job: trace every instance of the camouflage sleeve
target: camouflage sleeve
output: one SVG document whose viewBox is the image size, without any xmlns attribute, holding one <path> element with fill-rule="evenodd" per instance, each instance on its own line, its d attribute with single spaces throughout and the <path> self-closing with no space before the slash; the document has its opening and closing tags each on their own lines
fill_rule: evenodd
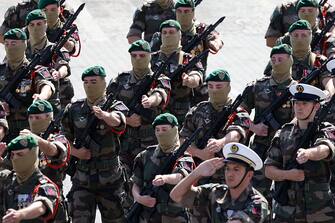
<svg viewBox="0 0 335 223">
<path fill-rule="evenodd" d="M 195 165 L 192 156 L 188 153 L 184 153 L 186 154 L 182 157 L 178 159 L 172 172 L 173 173 L 179 173 L 183 175 L 185 177 L 190 173 L 191 173 Z"/>
<path fill-rule="evenodd" d="M 42 66 L 40 66 L 33 72 L 35 76 L 34 78 L 33 76 L 34 84 L 35 88 L 38 93 L 40 92 L 43 86 L 47 85 L 51 87 L 52 93 L 52 95 L 55 91 L 55 88 L 53 84 L 52 84 L 50 80 L 51 80 L 51 75 L 47 68 Z"/>
<path fill-rule="evenodd" d="M 114 130 L 118 132 L 123 132 L 125 130 L 126 126 L 126 119 L 125 114 L 128 110 L 128 109 L 124 103 L 120 101 L 115 101 L 111 107 L 112 112 L 117 113 L 120 118 L 121 122 L 119 126 L 113 127 Z"/>
<path fill-rule="evenodd" d="M 272 140 L 270 147 L 268 151 L 268 156 L 264 162 L 264 165 L 268 165 L 275 166 L 279 168 L 282 168 L 283 162 L 283 157 L 280 145 L 280 139 L 281 129 L 279 129 L 275 134 L 274 138 Z"/>
<path fill-rule="evenodd" d="M 127 35 L 127 38 L 133 36 L 137 36 L 141 37 L 142 36 L 142 32 L 144 32 L 145 28 L 145 14 L 142 7 L 141 9 L 137 9 L 134 14 L 133 21 L 133 22 L 131 25 Z"/>
<path fill-rule="evenodd" d="M 193 119 L 194 116 L 196 112 L 197 106 L 194 106 L 188 111 L 185 117 L 185 119 L 181 130 L 180 131 L 180 136 L 185 139 L 191 136 L 193 133 L 197 128 Z"/>
<path fill-rule="evenodd" d="M 242 101 L 241 106 L 243 108 L 250 114 L 252 110 L 255 106 L 255 97 L 254 99 L 255 91 L 255 82 L 251 82 L 253 83 L 248 84 L 244 91 L 245 91 L 245 96 Z"/>
<path fill-rule="evenodd" d="M 140 187 L 143 187 L 143 183 L 144 175 L 143 177 L 144 167 L 144 161 L 145 151 L 143 151 L 136 156 L 134 160 L 133 170 L 133 174 L 130 179 L 131 182 L 134 183 Z"/>
<path fill-rule="evenodd" d="M 61 167 L 65 166 L 70 154 L 69 147 L 70 149 L 69 144 L 67 140 L 64 135 L 58 134 L 56 135 L 54 135 L 49 138 L 49 141 L 57 147 L 58 155 L 53 157 L 47 156 L 47 159 L 51 162 L 47 165 L 53 167 L 54 169 L 58 169 Z"/>
<path fill-rule="evenodd" d="M 68 104 L 65 108 L 63 116 L 61 121 L 63 129 L 64 134 L 67 139 L 71 142 L 74 142 L 74 124 L 71 115 L 71 108 L 72 104 Z"/>
<path fill-rule="evenodd" d="M 4 186 L 6 183 L 6 179 L 7 181 L 9 174 L 10 176 L 11 171 L 4 169 L 6 170 L 1 170 L 0 173 L 0 215 L 1 217 L 5 215 L 6 210 L 5 209 L 7 208 L 3 206 L 6 205 L 2 202 L 4 202 L 4 198 L 3 200 L 5 194 L 3 193 L 5 193 Z M 1 223 L 1 218 L 0 221 Z"/>
<path fill-rule="evenodd" d="M 334 147 L 335 139 L 335 126 L 330 123 L 322 123 L 322 126 L 321 131 L 319 131 L 316 137 L 316 142 L 315 140 L 314 146 L 321 145 L 325 145 L 329 147 L 330 152 L 329 156 L 325 159 L 323 160 L 327 161 L 331 161 L 334 160 L 335 156 L 335 145 Z"/>
<path fill-rule="evenodd" d="M 14 24 L 16 15 L 16 7 L 14 6 L 12 6 L 8 8 L 4 16 L 4 20 L 1 26 L 0 27 L 0 34 L 3 35 L 9 30 L 12 28 L 16 27 L 15 26 Z"/>
<path fill-rule="evenodd" d="M 148 95 L 152 95 L 153 93 L 157 93 L 161 96 L 162 100 L 161 104 L 160 104 L 163 109 L 166 106 L 169 99 L 169 97 L 171 89 L 171 85 L 170 80 L 167 76 L 163 75 L 162 75 L 158 78 L 157 82 L 157 86 L 155 88 L 151 89 Z"/>
<path fill-rule="evenodd" d="M 250 124 L 251 120 L 250 119 L 249 113 L 244 110 L 245 109 L 238 108 L 237 111 L 236 116 L 233 122 L 227 129 L 227 133 L 234 130 L 238 132 L 240 132 L 239 133 L 241 137 L 240 142 L 242 142 L 246 140 L 248 131 Z"/>
<path fill-rule="evenodd" d="M 56 185 L 49 183 L 41 184 L 36 195 L 34 199 L 34 202 L 41 201 L 45 207 L 46 209 L 46 211 L 44 215 L 40 217 L 43 219 L 48 219 L 53 216 L 55 216 L 56 212 L 58 208 L 57 206 L 59 205 L 60 199 L 59 193 L 56 187 Z"/>
<path fill-rule="evenodd" d="M 270 18 L 270 23 L 266 32 L 265 37 L 265 38 L 272 37 L 279 37 L 283 35 L 282 30 L 283 30 L 282 23 L 283 18 L 282 9 L 282 5 L 278 5 L 274 10 Z"/>
</svg>

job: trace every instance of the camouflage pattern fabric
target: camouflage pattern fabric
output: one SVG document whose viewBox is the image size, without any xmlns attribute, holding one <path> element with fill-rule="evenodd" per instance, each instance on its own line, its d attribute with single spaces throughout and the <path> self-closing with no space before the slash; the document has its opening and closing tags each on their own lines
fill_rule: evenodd
<svg viewBox="0 0 335 223">
<path fill-rule="evenodd" d="M 191 100 L 193 96 L 194 89 L 189 88 L 185 86 L 182 86 L 182 82 L 181 78 L 176 78 L 176 80 L 171 80 L 171 94 L 169 103 L 166 110 L 176 116 L 180 125 L 182 125 L 186 114 L 191 107 Z M 177 69 L 179 64 L 187 64 L 190 59 L 191 61 L 191 55 L 181 51 L 181 52 L 176 54 L 170 61 L 164 73 L 169 78 L 173 72 Z M 163 61 L 167 60 L 168 56 L 159 51 L 152 55 L 151 66 L 153 71 L 155 71 Z M 203 82 L 203 75 L 204 69 L 199 61 L 194 68 L 190 71 L 196 71 L 200 73 L 199 78 L 200 76 L 200 86 Z"/>
<path fill-rule="evenodd" d="M 126 38 L 133 36 L 137 36 L 142 39 L 142 33 L 144 33 L 144 37 L 143 39 L 150 43 L 152 36 L 155 32 L 159 31 L 160 24 L 166 20 L 175 19 L 175 15 L 174 4 L 172 0 L 170 7 L 166 9 L 161 8 L 157 3 L 147 3 L 143 4 L 141 8 L 137 9 L 134 14 L 133 21 L 131 25 L 128 33 Z"/>
<path fill-rule="evenodd" d="M 255 223 L 253 222 L 262 223 L 266 219 L 269 214 L 268 202 L 266 200 L 257 190 L 250 186 L 245 189 L 239 197 L 239 198 L 233 201 L 230 195 L 228 187 L 223 184 L 207 184 L 196 187 L 195 191 L 189 191 L 181 202 L 182 205 L 188 208 L 195 210 L 205 216 L 209 216 L 210 222 L 215 223 L 227 222 L 229 220 L 239 220 L 244 223 Z M 192 222 L 199 223 L 207 223 L 202 219 L 192 219 Z M 253 197 L 257 195 L 258 198 Z"/>
<path fill-rule="evenodd" d="M 4 182 L 0 184 L 0 194 L 2 198 L 0 201 L 0 216 L 4 216 L 5 213 L 9 208 L 17 210 L 27 207 L 33 203 L 33 202 L 40 201 L 42 202 L 46 209 L 46 214 L 37 219 L 23 221 L 26 222 L 32 222 L 36 223 L 43 222 L 48 218 L 54 219 L 53 218 L 58 208 L 57 204 L 60 199 L 58 192 L 57 186 L 46 178 L 39 170 L 36 170 L 30 178 L 26 181 L 21 184 L 17 182 L 15 172 L 4 171 L 0 172 L 0 177 L 2 182 Z M 34 191 L 38 186 L 36 193 Z"/>
<path fill-rule="evenodd" d="M 173 222 L 180 223 L 184 223 L 188 222 L 187 211 L 179 205 L 174 202 L 170 199 L 169 194 L 173 187 L 173 185 L 164 184 L 158 192 L 156 197 L 157 201 L 155 208 L 144 207 L 140 217 L 142 223 L 172 223 L 168 220 L 173 220 Z M 167 160 L 170 155 L 162 152 L 158 145 L 154 146 L 150 146 L 144 151 L 137 155 L 135 159 L 134 164 L 133 174 L 130 180 L 141 188 L 146 186 L 151 183 L 155 176 L 158 170 Z M 172 173 L 180 173 L 184 176 L 192 171 L 194 163 L 192 158 L 189 154 L 185 154 L 183 157 L 179 158 L 173 169 Z"/>
<path fill-rule="evenodd" d="M 91 159 L 87 160 L 79 160 L 76 166 L 76 170 L 72 180 L 72 187 L 68 196 L 71 208 L 71 215 L 74 222 L 94 222 L 96 206 L 98 206 L 104 222 L 123 222 L 124 218 L 121 203 L 122 196 L 124 196 L 123 187 L 124 182 L 122 174 L 122 170 L 118 155 L 120 149 L 119 136 L 125 128 L 125 118 L 123 114 L 126 108 L 124 104 L 120 102 L 115 102 L 111 107 L 111 111 L 117 112 L 121 119 L 121 124 L 117 127 L 110 127 L 104 121 L 98 120 L 95 130 L 90 131 L 88 143 L 84 146 L 91 151 Z M 92 115 L 92 108 L 88 105 L 86 100 L 82 99 L 70 104 L 66 107 L 62 121 L 65 137 L 72 143 L 77 139 L 86 127 L 89 119 Z M 107 100 L 104 98 L 96 105 L 100 106 Z"/>
<path fill-rule="evenodd" d="M 24 78 L 18 83 L 14 93 L 14 95 L 18 100 L 22 102 L 21 108 L 17 109 L 10 107 L 10 114 L 7 119 L 9 126 L 9 133 L 6 137 L 6 141 L 8 142 L 12 139 L 18 136 L 20 130 L 25 129 L 29 129 L 28 119 L 26 113 L 27 109 L 31 104 L 33 100 L 31 96 L 35 93 L 39 93 L 41 89 L 44 85 L 50 86 L 54 94 L 55 91 L 54 86 L 50 81 L 51 76 L 49 72 L 46 67 L 38 66 L 33 73 Z M 9 83 L 16 73 L 11 70 L 6 63 L 0 65 L 0 91 Z M 27 60 L 22 66 L 27 66 L 28 62 Z M 21 71 L 19 69 L 17 72 Z"/>
<path fill-rule="evenodd" d="M 335 127 L 329 123 L 322 123 L 314 138 L 310 140 L 311 146 L 315 146 L 323 144 L 326 145 L 330 148 L 330 156 L 325 159 L 318 161 L 308 161 L 302 166 L 305 174 L 305 180 L 302 182 L 291 182 L 291 183 L 287 192 L 289 200 L 286 206 L 281 205 L 276 202 L 273 206 L 273 210 L 275 217 L 274 222 L 334 222 L 335 216 L 334 208 L 335 209 L 329 186 L 330 174 L 329 164 L 334 158 L 334 138 Z M 296 149 L 305 130 L 300 129 L 296 121 L 284 125 L 281 129 L 277 131 L 274 138 L 273 138 L 268 157 L 265 162 L 265 165 L 275 166 L 280 169 L 287 169 L 288 165 L 290 165 L 296 154 Z"/>
</svg>

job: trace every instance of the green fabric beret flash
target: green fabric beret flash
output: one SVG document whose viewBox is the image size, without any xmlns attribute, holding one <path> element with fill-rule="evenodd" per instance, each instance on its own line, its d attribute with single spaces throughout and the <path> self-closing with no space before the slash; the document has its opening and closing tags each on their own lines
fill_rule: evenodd
<svg viewBox="0 0 335 223">
<path fill-rule="evenodd" d="M 21 40 L 27 40 L 27 36 L 25 32 L 22 30 L 18 28 L 13 28 L 15 29 L 11 29 L 4 34 L 4 39 Z"/>
<path fill-rule="evenodd" d="M 51 4 L 55 4 L 59 5 L 59 0 L 39 0 L 38 7 L 40 9 L 42 9 Z"/>
<path fill-rule="evenodd" d="M 39 9 L 36 9 L 32 11 L 27 15 L 26 20 L 26 24 L 28 25 L 31 21 L 36 20 L 42 19 L 46 19 L 46 15 L 43 11 Z"/>
<path fill-rule="evenodd" d="M 36 100 L 38 101 L 34 101 L 27 110 L 28 114 L 39 114 L 53 112 L 53 110 L 52 106 L 48 101 L 44 100 Z"/>
<path fill-rule="evenodd" d="M 82 74 L 82 79 L 83 81 L 85 77 L 91 76 L 95 76 L 106 77 L 106 73 L 104 68 L 102 66 L 96 65 L 98 66 L 93 66 L 86 69 Z"/>
<path fill-rule="evenodd" d="M 145 51 L 150 53 L 151 52 L 151 48 L 149 43 L 147 41 L 143 40 L 138 40 L 134 42 L 133 42 L 130 47 L 128 51 L 130 53 L 134 51 Z"/>
<path fill-rule="evenodd" d="M 287 44 L 280 44 L 282 45 L 274 46 L 272 49 L 270 54 L 270 58 L 273 54 L 287 54 L 292 55 L 292 50 L 291 46 L 290 46 Z"/>
<path fill-rule="evenodd" d="M 171 20 L 167 20 L 162 23 L 161 22 L 160 28 L 160 32 L 161 32 L 163 28 L 177 28 L 175 29 L 180 30 L 181 28 L 181 27 L 178 21 L 170 19 Z"/>
<path fill-rule="evenodd" d="M 206 82 L 210 81 L 225 82 L 229 82 L 231 81 L 229 73 L 224 69 L 218 69 L 213 71 L 205 78 Z"/>
<path fill-rule="evenodd" d="M 194 1 L 192 0 L 178 0 L 175 5 L 175 9 L 176 9 L 180 7 L 190 7 L 194 9 L 195 7 Z"/>
<path fill-rule="evenodd" d="M 289 33 L 293 32 L 293 31 L 298 29 L 299 30 L 311 30 L 311 27 L 308 21 L 306 20 L 299 20 L 297 21 L 290 26 L 288 32 L 289 30 Z"/>
<path fill-rule="evenodd" d="M 155 119 L 152 124 L 154 127 L 158 125 L 163 125 L 168 124 L 174 126 L 178 126 L 178 122 L 177 118 L 173 115 L 169 113 L 165 113 L 158 115 Z"/>
<path fill-rule="evenodd" d="M 38 146 L 38 143 L 36 139 L 31 135 L 20 135 L 12 140 L 7 146 L 8 152 L 25 149 L 28 148 L 28 149 L 32 149 Z"/>
</svg>

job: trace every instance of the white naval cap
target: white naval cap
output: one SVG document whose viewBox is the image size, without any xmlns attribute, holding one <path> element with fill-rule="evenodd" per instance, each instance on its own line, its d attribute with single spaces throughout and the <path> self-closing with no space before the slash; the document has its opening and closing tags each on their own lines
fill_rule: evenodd
<svg viewBox="0 0 335 223">
<path fill-rule="evenodd" d="M 292 95 L 294 100 L 309 101 L 321 101 L 325 99 L 326 99 L 327 95 L 320 89 L 311 85 L 305 84 L 294 84 L 289 87 L 289 90 Z"/>
<path fill-rule="evenodd" d="M 256 152 L 244 145 L 239 143 L 229 143 L 224 146 L 222 153 L 223 151 L 223 155 L 225 158 L 225 162 L 236 162 L 245 164 L 251 167 L 255 170 L 260 170 L 263 166 L 263 162 Z"/>
</svg>

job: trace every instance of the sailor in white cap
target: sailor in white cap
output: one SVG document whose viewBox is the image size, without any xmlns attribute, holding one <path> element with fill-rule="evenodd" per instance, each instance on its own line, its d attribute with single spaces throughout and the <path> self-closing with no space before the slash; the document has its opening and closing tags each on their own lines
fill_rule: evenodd
<svg viewBox="0 0 335 223">
<path fill-rule="evenodd" d="M 326 99 L 326 94 L 321 90 L 308 84 L 297 84 L 291 86 L 289 89 L 293 97 L 293 106 L 295 117 L 291 122 L 284 125 L 276 133 L 269 149 L 268 156 L 264 163 L 265 167 L 265 175 L 276 182 L 280 182 L 284 181 L 289 182 L 287 187 L 283 187 L 276 183 L 275 188 L 274 198 L 276 202 L 273 205 L 273 222 L 335 222 L 335 208 L 330 189 L 330 167 L 329 162 L 334 160 L 335 149 L 334 144 L 334 138 L 335 127 L 329 123 L 323 122 L 316 128 L 311 137 L 308 137 L 307 141 L 302 142 L 303 136 L 310 123 L 313 122 L 317 112 L 320 108 L 320 102 Z M 280 187 L 285 189 L 278 190 Z"/>
<path fill-rule="evenodd" d="M 263 167 L 263 163 L 260 157 L 255 152 L 245 145 L 238 143 L 229 143 L 224 146 L 223 151 L 224 158 L 214 158 L 203 162 L 189 175 L 176 185 L 169 195 L 175 201 L 188 208 L 193 209 L 200 213 L 206 213 L 213 223 L 222 222 L 263 222 L 269 214 L 268 203 L 264 197 L 255 189 L 251 186 L 251 181 L 255 170 L 259 170 Z M 198 186 L 194 186 L 200 178 L 212 176 L 219 168 L 225 168 L 225 178 L 226 184 L 207 184 Z"/>
</svg>

